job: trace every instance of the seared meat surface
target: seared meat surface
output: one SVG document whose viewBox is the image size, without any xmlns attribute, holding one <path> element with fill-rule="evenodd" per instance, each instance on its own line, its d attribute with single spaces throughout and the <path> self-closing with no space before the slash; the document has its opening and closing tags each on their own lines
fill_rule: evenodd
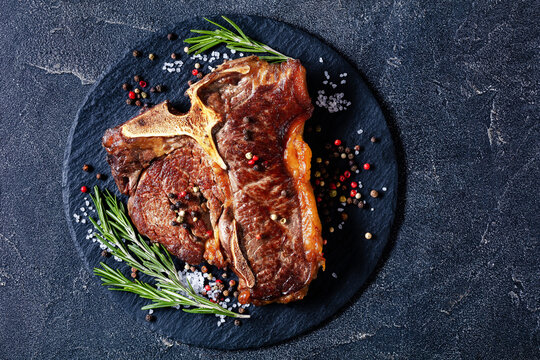
<svg viewBox="0 0 540 360">
<path fill-rule="evenodd" d="M 311 153 L 302 136 L 304 122 L 311 116 L 312 108 L 305 81 L 305 70 L 297 59 L 273 66 L 252 56 L 225 63 L 187 90 L 193 106 L 188 114 L 178 114 L 165 102 L 117 127 L 107 131 L 103 141 L 115 181 L 122 192 L 130 195 L 128 210 L 137 229 L 152 240 L 162 243 L 175 255 L 191 264 L 199 263 L 203 258 L 220 267 L 230 265 L 239 278 L 239 302 L 261 304 L 293 301 L 305 296 L 310 282 L 316 277 L 319 267 L 323 266 L 321 229 L 312 189 L 309 182 Z"/>
</svg>

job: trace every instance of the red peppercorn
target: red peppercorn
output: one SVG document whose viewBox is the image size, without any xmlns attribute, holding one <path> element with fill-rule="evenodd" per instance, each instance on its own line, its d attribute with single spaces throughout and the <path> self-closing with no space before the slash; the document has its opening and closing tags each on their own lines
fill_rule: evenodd
<svg viewBox="0 0 540 360">
<path fill-rule="evenodd" d="M 184 198 L 187 194 L 187 192 L 185 191 L 181 191 L 178 196 L 180 198 Z"/>
<path fill-rule="evenodd" d="M 351 174 L 349 171 L 345 171 L 344 174 L 344 175 L 346 178 L 350 178 Z"/>
<path fill-rule="evenodd" d="M 255 163 L 256 162 L 252 159 L 248 161 L 249 166 L 250 165 L 254 165 Z"/>
<path fill-rule="evenodd" d="M 342 144 L 341 140 L 337 139 L 334 141 L 334 145 L 339 146 Z"/>
<path fill-rule="evenodd" d="M 208 236 L 209 237 L 213 235 L 213 231 L 209 230 L 206 232 L 207 237 Z"/>
<path fill-rule="evenodd" d="M 317 202 L 322 202 L 322 198 L 321 197 L 317 197 Z"/>
<path fill-rule="evenodd" d="M 135 99 L 136 97 L 136 96 L 135 92 L 131 91 L 128 93 L 128 97 L 131 99 Z"/>
<path fill-rule="evenodd" d="M 259 234 L 258 234 L 254 237 L 258 240 L 262 239 L 261 238 L 261 235 Z"/>
<path fill-rule="evenodd" d="M 355 188 L 359 185 L 355 182 L 351 182 L 351 184 L 350 184 L 352 188 Z"/>
<path fill-rule="evenodd" d="M 331 183 L 330 185 L 330 189 L 335 190 L 336 188 L 336 184 L 335 183 Z"/>
<path fill-rule="evenodd" d="M 212 288 L 208 285 L 204 285 L 206 286 L 204 287 L 206 291 L 210 291 L 211 289 Z"/>
<path fill-rule="evenodd" d="M 317 186 L 320 184 L 320 180 L 316 180 L 315 183 Z"/>
<path fill-rule="evenodd" d="M 223 281 L 219 279 L 216 279 L 216 283 L 223 283 Z"/>
<path fill-rule="evenodd" d="M 139 83 L 140 86 L 144 88 L 145 86 L 146 88 L 147 84 L 145 81 L 141 80 Z"/>
<path fill-rule="evenodd" d="M 353 190 L 350 191 L 350 196 L 353 197 L 357 194 L 357 191 L 353 189 Z"/>
<path fill-rule="evenodd" d="M 341 182 L 344 182 L 345 180 L 345 176 L 341 175 L 339 179 L 340 179 Z"/>
<path fill-rule="evenodd" d="M 192 71 L 192 75 L 196 76 L 198 74 L 198 70 L 197 69 L 193 69 Z"/>
<path fill-rule="evenodd" d="M 258 161 L 259 159 L 259 157 L 255 155 L 251 158 L 255 161 Z"/>
<path fill-rule="evenodd" d="M 82 191 L 80 192 L 86 193 L 88 192 L 88 188 L 85 186 L 81 186 L 80 190 Z"/>
<path fill-rule="evenodd" d="M 369 170 L 370 168 L 370 164 L 369 163 L 365 163 L 363 166 L 363 167 L 365 170 Z"/>
</svg>

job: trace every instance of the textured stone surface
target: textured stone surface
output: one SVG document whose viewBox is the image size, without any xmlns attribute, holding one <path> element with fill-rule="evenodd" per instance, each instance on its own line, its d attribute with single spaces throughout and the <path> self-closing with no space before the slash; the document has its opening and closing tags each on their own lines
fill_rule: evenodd
<svg viewBox="0 0 540 360">
<path fill-rule="evenodd" d="M 539 175 L 538 77 L 539 7 L 533 2 L 516 1 L 438 2 L 350 1 L 264 2 L 240 1 L 225 4 L 221 1 L 191 2 L 171 1 L 166 4 L 137 0 L 126 3 L 8 1 L 3 5 L 4 17 L 0 51 L 4 63 L 0 71 L 5 84 L 0 110 L 0 135 L 4 138 L 0 151 L 0 354 L 7 358 L 226 358 L 338 358 L 347 355 L 352 358 L 533 358 L 539 347 L 538 179 Z M 103 293 L 82 264 L 68 233 L 61 201 L 61 171 L 64 147 L 74 115 L 95 79 L 130 46 L 155 30 L 199 14 L 239 13 L 264 15 L 298 26 L 330 43 L 359 69 L 384 106 L 401 154 L 402 185 L 400 227 L 376 274 L 355 301 L 326 325 L 295 340 L 261 350 L 224 353 L 187 346 L 157 334 L 131 319 Z"/>
</svg>

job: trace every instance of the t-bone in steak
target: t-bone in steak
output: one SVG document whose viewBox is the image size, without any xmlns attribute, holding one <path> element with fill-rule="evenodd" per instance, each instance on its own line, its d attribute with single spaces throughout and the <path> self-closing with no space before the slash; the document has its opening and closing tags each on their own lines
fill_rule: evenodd
<svg viewBox="0 0 540 360">
<path fill-rule="evenodd" d="M 278 64 L 270 64 L 253 56 L 226 62 L 187 90 L 192 105 L 188 114 L 181 114 L 165 102 L 106 132 L 103 141 L 113 176 L 121 192 L 129 195 L 128 211 L 137 229 L 152 241 L 161 243 L 173 254 L 190 264 L 197 264 L 205 260 L 219 267 L 230 266 L 239 278 L 239 302 L 259 305 L 275 302 L 285 303 L 303 298 L 309 285 L 325 262 L 322 253 L 321 226 L 310 181 L 311 150 L 302 138 L 304 124 L 314 110 L 307 90 L 305 70 L 297 59 Z"/>
</svg>

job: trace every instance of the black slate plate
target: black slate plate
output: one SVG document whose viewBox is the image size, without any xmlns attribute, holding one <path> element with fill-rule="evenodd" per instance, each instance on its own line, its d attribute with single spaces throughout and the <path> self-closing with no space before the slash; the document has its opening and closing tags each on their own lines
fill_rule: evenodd
<svg viewBox="0 0 540 360">
<path fill-rule="evenodd" d="M 316 38 L 288 25 L 270 19 L 252 16 L 233 16 L 232 18 L 246 33 L 292 57 L 300 59 L 307 70 L 307 78 L 312 99 L 316 102 L 319 90 L 325 89 L 326 95 L 342 92 L 351 104 L 347 110 L 331 113 L 317 105 L 312 119 L 306 124 L 306 129 L 314 129 L 320 124 L 322 131 L 306 131 L 306 139 L 312 148 L 315 157 L 324 152 L 324 144 L 340 138 L 346 146 L 362 145 L 365 149 L 356 158 L 359 164 L 372 163 L 371 170 L 353 174 L 353 178 L 362 182 L 364 186 L 360 191 L 368 202 L 367 210 L 348 205 L 349 222 L 331 235 L 325 228 L 327 268 L 312 284 L 308 296 L 302 301 L 285 305 L 272 305 L 256 308 L 250 307 L 252 319 L 243 321 L 242 326 L 236 327 L 230 319 L 219 328 L 215 316 L 188 314 L 172 308 L 155 311 L 156 321 L 148 324 L 144 319 L 146 312 L 139 309 L 148 302 L 130 294 L 108 291 L 109 295 L 127 311 L 147 326 L 184 343 L 205 347 L 224 349 L 236 349 L 258 347 L 277 343 L 302 333 L 320 324 L 344 306 L 361 287 L 374 268 L 388 239 L 395 212 L 397 193 L 397 166 L 392 140 L 380 107 L 357 71 L 336 52 Z M 188 110 L 189 102 L 184 95 L 188 80 L 195 80 L 191 72 L 196 61 L 183 53 L 183 39 L 190 36 L 189 29 L 212 29 L 209 24 L 200 18 L 187 21 L 177 26 L 157 33 L 138 46 L 143 53 L 142 57 L 135 59 L 129 50 L 121 61 L 110 68 L 92 88 L 72 127 L 66 150 L 63 174 L 63 193 L 65 209 L 71 234 L 81 257 L 90 271 L 102 260 L 98 244 L 85 238 L 90 225 L 76 222 L 73 214 L 83 214 L 82 207 L 88 212 L 84 199 L 86 195 L 80 192 L 81 185 L 92 186 L 97 183 L 95 173 L 110 174 L 100 142 L 101 137 L 106 129 L 124 122 L 138 113 L 138 108 L 125 103 L 127 96 L 120 86 L 125 81 L 133 83 L 132 75 L 139 74 L 151 85 L 162 83 L 170 90 L 160 94 L 152 94 L 148 100 L 155 104 L 169 98 L 180 110 Z M 183 64 L 178 73 L 163 70 L 164 62 L 173 63 L 169 55 L 177 51 Z M 99 185 L 117 191 L 110 176 L 105 182 L 100 181 Z M 91 174 L 81 171 L 83 163 L 91 163 L 95 169 Z M 377 189 L 382 196 L 377 199 L 368 199 L 370 189 Z M 179 34 L 179 40 L 169 41 L 166 37 L 168 30 Z M 221 63 L 221 59 L 209 64 L 204 62 L 201 70 L 207 74 L 209 65 L 215 66 Z M 325 84 L 325 70 L 336 87 Z M 147 56 L 150 51 L 158 55 L 157 59 L 151 62 Z M 370 241 L 363 237 L 367 230 L 375 235 Z M 373 134 L 380 140 L 373 145 L 369 140 Z M 110 258 L 105 261 L 113 265 L 118 264 Z"/>
</svg>

